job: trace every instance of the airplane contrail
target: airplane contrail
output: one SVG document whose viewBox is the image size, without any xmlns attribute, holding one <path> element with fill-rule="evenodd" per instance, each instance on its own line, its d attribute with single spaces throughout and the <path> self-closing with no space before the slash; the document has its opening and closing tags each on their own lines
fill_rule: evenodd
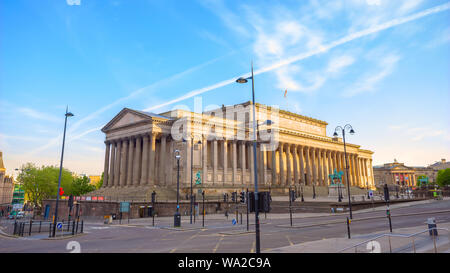
<svg viewBox="0 0 450 273">
<path fill-rule="evenodd" d="M 321 46 L 316 49 L 290 57 L 254 71 L 254 75 L 258 75 L 277 69 L 281 67 L 325 52 L 329 50 L 357 39 L 409 22 L 434 14 L 442 12 L 450 9 L 450 2 L 404 17 L 391 20 L 387 22 L 370 27 L 361 31 L 356 32 L 334 41 L 325 46 Z M 229 79 L 201 88 L 193 90 L 179 97 L 160 104 L 143 109 L 143 111 L 152 111 L 187 99 L 234 83 L 237 78 L 242 77 L 249 77 L 251 73 L 246 73 L 246 74 Z M 149 87 L 145 87 L 134 92 L 128 96 L 117 100 L 111 104 L 100 109 L 89 116 L 81 120 L 73 126 L 72 131 L 76 129 L 81 123 L 86 121 L 104 111 L 137 94 L 142 92 L 141 90 Z M 57 138 L 53 139 L 47 144 L 31 152 L 30 154 L 44 150 L 58 142 L 62 135 Z M 83 136 L 94 131 L 94 127 L 78 135 Z"/>
<path fill-rule="evenodd" d="M 286 65 L 311 57 L 327 51 L 338 46 L 369 35 L 378 32 L 412 21 L 419 19 L 426 16 L 445 11 L 450 9 L 450 2 L 404 17 L 395 19 L 348 35 L 340 39 L 334 41 L 329 44 L 307 52 L 290 57 L 254 71 L 254 75 L 262 74 L 279 68 Z M 234 83 L 237 78 L 242 77 L 249 77 L 251 73 L 247 73 L 212 85 L 191 91 L 184 95 L 161 104 L 144 109 L 143 111 L 151 111 L 192 97 Z"/>
</svg>

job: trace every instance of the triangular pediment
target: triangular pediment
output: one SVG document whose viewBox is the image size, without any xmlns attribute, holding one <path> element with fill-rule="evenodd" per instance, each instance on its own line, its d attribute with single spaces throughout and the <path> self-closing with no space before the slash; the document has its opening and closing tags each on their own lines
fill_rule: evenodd
<svg viewBox="0 0 450 273">
<path fill-rule="evenodd" d="M 120 128 L 139 123 L 152 120 L 152 117 L 141 112 L 126 108 L 125 108 L 117 114 L 109 123 L 105 125 L 102 129 L 103 132 L 114 129 Z"/>
</svg>

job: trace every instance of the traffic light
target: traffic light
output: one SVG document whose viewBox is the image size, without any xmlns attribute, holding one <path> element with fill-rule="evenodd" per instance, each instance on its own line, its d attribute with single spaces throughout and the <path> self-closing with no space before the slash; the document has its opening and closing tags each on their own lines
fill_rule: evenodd
<svg viewBox="0 0 450 273">
<path fill-rule="evenodd" d="M 389 195 L 389 190 L 387 184 L 385 184 L 384 187 L 384 197 L 386 202 L 388 202 L 390 200 Z"/>
<path fill-rule="evenodd" d="M 259 192 L 259 211 L 262 212 L 270 212 L 271 208 L 270 207 L 270 201 L 271 199 L 270 192 Z"/>
<path fill-rule="evenodd" d="M 290 197 L 292 202 L 294 202 L 296 199 L 296 194 L 295 190 L 290 190 Z"/>
<path fill-rule="evenodd" d="M 224 202 L 227 202 L 227 193 L 225 193 L 223 194 Z"/>
<path fill-rule="evenodd" d="M 68 201 L 68 205 L 71 210 L 73 206 L 73 195 L 70 195 Z"/>
<path fill-rule="evenodd" d="M 62 196 L 64 193 L 63 189 L 61 186 L 59 189 L 59 196 Z"/>
<path fill-rule="evenodd" d="M 243 190 L 240 194 L 240 203 L 243 203 L 244 205 L 245 201 L 245 193 Z"/>
<path fill-rule="evenodd" d="M 237 193 L 236 192 L 232 192 L 232 201 L 233 203 L 237 201 L 236 199 L 237 195 L 236 197 Z"/>
<path fill-rule="evenodd" d="M 151 195 L 151 202 L 154 203 L 156 202 L 156 193 L 154 190 Z"/>
</svg>

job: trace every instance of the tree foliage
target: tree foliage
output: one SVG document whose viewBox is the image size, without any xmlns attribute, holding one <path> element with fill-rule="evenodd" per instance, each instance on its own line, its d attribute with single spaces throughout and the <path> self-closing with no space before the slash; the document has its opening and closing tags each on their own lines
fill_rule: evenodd
<svg viewBox="0 0 450 273">
<path fill-rule="evenodd" d="M 89 178 L 86 176 L 82 176 L 74 179 L 72 184 L 71 193 L 72 195 L 77 196 L 90 192 L 96 189 L 96 187 L 95 186 L 90 184 Z"/>
<path fill-rule="evenodd" d="M 436 180 L 436 182 L 439 186 L 443 186 L 450 185 L 450 168 L 446 168 L 448 169 L 439 170 L 438 173 Z"/>
<path fill-rule="evenodd" d="M 21 167 L 21 169 L 17 179 L 20 182 L 25 193 L 34 206 L 40 207 L 42 200 L 48 198 L 56 196 L 58 188 L 59 168 L 54 166 L 43 166 L 39 168 L 30 162 Z M 61 175 L 61 186 L 66 193 L 71 191 L 73 179 L 72 174 L 67 169 L 63 169 Z"/>
</svg>

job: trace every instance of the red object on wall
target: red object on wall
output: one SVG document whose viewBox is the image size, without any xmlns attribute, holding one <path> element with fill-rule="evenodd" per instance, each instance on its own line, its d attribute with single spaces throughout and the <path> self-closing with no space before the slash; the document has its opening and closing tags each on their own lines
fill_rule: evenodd
<svg viewBox="0 0 450 273">
<path fill-rule="evenodd" d="M 64 193 L 63 189 L 61 186 L 59 189 L 59 194 L 61 197 Z"/>
</svg>

